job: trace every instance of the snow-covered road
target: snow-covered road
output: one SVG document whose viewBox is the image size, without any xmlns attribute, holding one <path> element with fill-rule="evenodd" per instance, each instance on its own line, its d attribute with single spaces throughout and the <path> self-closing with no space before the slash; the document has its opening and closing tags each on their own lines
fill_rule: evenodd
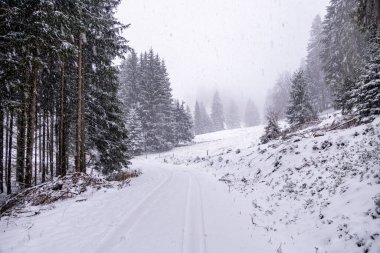
<svg viewBox="0 0 380 253">
<path fill-rule="evenodd" d="M 240 214 L 237 202 L 229 192 L 227 187 L 208 174 L 200 172 L 193 168 L 175 166 L 167 164 L 158 163 L 152 160 L 141 159 L 134 161 L 134 167 L 142 169 L 143 175 L 133 180 L 131 186 L 120 190 L 111 189 L 106 192 L 96 192 L 88 196 L 86 201 L 78 202 L 71 200 L 56 204 L 56 208 L 41 213 L 40 215 L 0 221 L 0 252 L 123 252 L 144 253 L 148 252 L 177 253 L 193 253 L 254 252 L 255 239 L 251 237 L 249 227 L 250 221 L 247 217 Z"/>
<path fill-rule="evenodd" d="M 200 253 L 213 252 L 217 253 L 228 252 L 252 252 L 253 240 L 248 232 L 249 220 L 240 216 L 238 209 L 228 194 L 228 190 L 225 186 L 221 185 L 207 175 L 190 168 L 175 167 L 163 164 L 152 164 L 152 161 L 135 161 L 135 166 L 142 167 L 144 172 L 141 180 L 149 178 L 152 183 L 148 185 L 150 189 L 131 210 L 126 210 L 124 217 L 115 227 L 111 228 L 101 241 L 96 252 L 137 252 L 141 253 L 150 252 L 169 252 Z M 124 208 L 121 203 L 120 209 Z"/>
</svg>

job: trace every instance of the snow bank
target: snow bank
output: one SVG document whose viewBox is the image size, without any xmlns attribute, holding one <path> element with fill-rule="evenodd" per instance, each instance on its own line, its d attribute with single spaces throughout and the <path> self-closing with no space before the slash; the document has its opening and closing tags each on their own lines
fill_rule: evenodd
<svg viewBox="0 0 380 253">
<path fill-rule="evenodd" d="M 272 141 L 264 145 L 259 145 L 259 138 L 263 132 L 263 126 L 218 132 L 197 136 L 193 146 L 182 147 L 168 153 L 161 154 L 156 158 L 170 163 L 190 165 L 197 164 L 200 168 L 213 174 L 220 180 L 224 182 L 247 203 L 247 209 L 242 211 L 251 216 L 253 230 L 260 241 L 266 240 L 273 253 L 280 247 L 283 252 L 369 252 L 376 253 L 380 252 L 380 178 L 380 117 L 371 124 L 340 130 L 326 131 L 327 126 L 338 125 L 337 121 L 341 116 L 335 113 L 324 116 L 322 122 L 301 131 L 287 140 Z M 323 136 L 313 137 L 310 131 L 317 129 L 324 129 Z"/>
</svg>

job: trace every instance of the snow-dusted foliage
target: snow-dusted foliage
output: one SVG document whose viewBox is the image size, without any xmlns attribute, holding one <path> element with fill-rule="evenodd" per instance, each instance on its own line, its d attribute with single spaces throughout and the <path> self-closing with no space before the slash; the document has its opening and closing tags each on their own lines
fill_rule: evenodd
<svg viewBox="0 0 380 253">
<path fill-rule="evenodd" d="M 270 141 L 271 140 L 277 139 L 280 136 L 281 132 L 280 128 L 278 124 L 278 117 L 276 112 L 271 112 L 270 110 L 267 114 L 266 119 L 267 117 L 267 124 L 264 130 L 264 135 L 260 137 L 260 141 L 264 144 Z"/>
<path fill-rule="evenodd" d="M 348 113 L 352 110 L 353 106 L 350 102 L 350 98 L 351 90 L 361 74 L 361 69 L 363 65 L 365 42 L 365 36 L 360 32 L 357 20 L 359 1 L 355 0 L 331 0 L 327 10 L 327 14 L 323 22 L 322 43 L 322 49 L 321 54 L 326 82 L 331 88 L 334 96 L 335 104 L 335 108 L 342 109 L 343 113 Z"/>
<path fill-rule="evenodd" d="M 380 114 L 380 32 L 378 32 L 371 41 L 369 48 L 369 58 L 366 64 L 362 74 L 357 82 L 352 94 L 353 102 L 356 107 L 356 114 L 361 123 L 366 123 L 371 122 L 376 116 Z"/>
<path fill-rule="evenodd" d="M 316 114 L 312 105 L 309 89 L 305 76 L 304 71 L 300 69 L 300 70 L 296 71 L 293 77 L 292 81 L 292 85 L 290 93 L 290 99 L 288 108 L 287 113 L 287 119 L 291 126 L 296 128 L 301 126 L 308 122 L 309 122 L 316 118 Z"/>
<path fill-rule="evenodd" d="M 126 127 L 128 131 L 128 142 L 127 144 L 129 153 L 133 155 L 137 155 L 141 154 L 144 149 L 144 138 L 141 120 L 138 113 L 136 108 L 130 108 L 127 115 L 126 120 Z"/>
<path fill-rule="evenodd" d="M 15 171 L 17 175 L 16 181 L 13 185 L 15 190 L 45 182 L 49 178 L 74 171 L 87 172 L 86 167 L 95 166 L 103 171 L 118 170 L 128 164 L 128 156 L 125 156 L 125 142 L 127 136 L 121 112 L 121 103 L 116 97 L 119 87 L 117 78 L 118 70 L 112 61 L 117 57 L 121 57 L 128 50 L 127 41 L 120 34 L 127 27 L 116 19 L 115 12 L 120 0 L 103 1 L 78 1 L 74 0 L 62 1 L 48 1 L 1 1 L 0 6 L 1 13 L 0 79 L 0 193 L 3 189 L 3 165 L 6 163 L 9 175 L 7 191 L 11 194 L 11 176 Z M 3 137 L 3 125 L 11 135 L 10 141 L 6 143 Z M 10 120 L 5 122 L 4 115 L 9 115 Z M 75 159 L 75 166 L 70 162 Z M 8 155 L 3 156 L 5 149 Z"/>
<path fill-rule="evenodd" d="M 121 67 L 120 81 L 122 82 L 122 88 L 120 94 L 121 99 L 125 105 L 124 113 L 128 114 L 129 109 L 135 107 L 142 126 L 141 133 L 144 137 L 144 151 L 157 151 L 168 150 L 178 144 L 178 134 L 188 135 L 187 129 L 181 128 L 176 128 L 180 122 L 175 121 L 180 118 L 176 116 L 176 107 L 173 100 L 171 91 L 170 82 L 165 63 L 152 49 L 148 52 L 142 53 L 138 59 L 135 53 L 132 53 L 123 63 Z M 184 133 L 176 133 L 179 129 L 184 130 Z M 190 122 L 188 122 L 190 130 L 191 129 Z"/>
<path fill-rule="evenodd" d="M 211 118 L 213 125 L 213 131 L 219 131 L 224 129 L 224 112 L 222 103 L 218 93 L 217 90 L 214 94 L 212 103 L 211 112 Z"/>
<path fill-rule="evenodd" d="M 184 102 L 181 102 L 177 100 L 174 104 L 174 110 L 173 108 L 174 118 L 174 134 L 175 144 L 177 145 L 181 143 L 185 143 L 190 142 L 194 138 L 193 129 L 192 117 L 190 112 L 186 109 L 185 110 Z"/>
<path fill-rule="evenodd" d="M 194 110 L 194 130 L 195 134 L 202 134 L 206 133 L 214 131 L 213 130 L 213 123 L 205 108 L 204 104 L 200 102 L 196 101 L 195 107 Z"/>
<path fill-rule="evenodd" d="M 308 52 L 306 60 L 306 66 L 305 70 L 308 81 L 310 88 L 310 93 L 313 102 L 314 108 L 319 112 L 321 112 L 332 106 L 331 105 L 331 99 L 330 88 L 326 85 L 322 61 L 320 55 L 322 51 L 322 20 L 318 14 L 313 21 L 310 33 L 310 37 L 308 47 Z"/>
</svg>

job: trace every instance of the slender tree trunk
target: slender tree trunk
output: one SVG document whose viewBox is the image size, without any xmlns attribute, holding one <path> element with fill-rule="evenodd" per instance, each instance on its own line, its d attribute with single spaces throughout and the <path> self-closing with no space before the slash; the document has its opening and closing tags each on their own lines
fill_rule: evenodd
<svg viewBox="0 0 380 253">
<path fill-rule="evenodd" d="M 82 169 L 82 149 L 81 151 L 82 145 L 82 98 L 83 100 L 82 93 L 83 89 L 82 88 L 82 80 L 83 82 L 82 75 L 82 43 L 83 45 L 82 38 L 82 33 L 79 33 L 78 54 L 78 77 L 77 98 L 77 112 L 76 133 L 76 148 L 75 163 L 76 171 L 79 172 L 83 172 Z"/>
<path fill-rule="evenodd" d="M 3 152 L 4 148 L 3 141 L 3 133 L 4 129 L 3 125 L 4 121 L 4 116 L 2 103 L 0 103 L 0 193 L 2 193 L 4 192 L 3 183 L 4 172 L 3 161 Z"/>
<path fill-rule="evenodd" d="M 8 147 L 9 141 L 9 113 L 6 109 L 6 115 L 5 132 L 5 159 L 4 163 L 5 181 L 6 184 L 6 180 L 8 176 L 8 161 L 9 151 Z"/>
<path fill-rule="evenodd" d="M 53 161 L 54 151 L 54 115 L 51 111 L 50 126 L 50 150 L 50 172 L 51 180 L 53 180 L 54 174 L 54 165 Z"/>
<path fill-rule="evenodd" d="M 50 177 L 51 180 L 53 180 L 54 174 L 54 166 L 53 162 L 54 150 L 54 118 L 53 113 L 50 112 L 50 117 L 48 117 L 47 127 L 48 133 L 47 132 L 48 138 L 49 159 Z"/>
<path fill-rule="evenodd" d="M 45 154 L 46 174 L 47 175 L 49 175 L 50 161 L 49 156 L 50 158 L 50 140 L 49 127 L 50 129 L 49 120 L 50 116 L 48 110 L 45 115 L 45 127 L 46 139 L 45 143 L 46 147 Z"/>
<path fill-rule="evenodd" d="M 66 121 L 65 112 L 65 106 L 66 108 L 65 99 L 65 65 L 63 62 L 61 70 L 61 79 L 60 104 L 59 109 L 60 107 L 59 118 L 59 155 L 60 173 L 62 176 L 66 175 L 66 132 L 65 119 Z"/>
<path fill-rule="evenodd" d="M 60 176 L 62 174 L 61 169 L 62 168 L 60 162 L 61 159 L 60 158 L 60 122 L 59 123 L 60 117 L 55 117 L 54 122 L 54 131 L 56 138 L 55 147 L 57 152 L 56 153 L 56 176 Z M 55 109 L 56 111 L 56 113 L 54 114 L 59 115 L 60 109 L 59 107 L 58 109 L 58 103 Z"/>
<path fill-rule="evenodd" d="M 17 117 L 17 132 L 18 130 L 17 137 L 17 157 L 16 176 L 16 180 L 20 185 L 21 188 L 24 182 L 24 177 L 25 155 L 25 142 L 26 120 L 26 104 L 25 95 L 23 98 L 21 109 Z"/>
<path fill-rule="evenodd" d="M 46 172 L 45 155 L 46 148 L 45 143 L 46 139 L 45 134 L 45 127 L 46 113 L 44 112 L 42 112 L 41 122 L 42 126 L 42 151 L 40 157 L 42 156 L 42 183 L 44 183 L 46 179 Z"/>
<path fill-rule="evenodd" d="M 28 123 L 27 134 L 26 160 L 25 187 L 31 187 L 32 183 L 33 156 L 34 133 L 35 132 L 36 110 L 37 88 L 37 80 L 38 72 L 37 68 L 33 65 L 32 76 L 32 82 L 29 96 L 29 114 L 27 118 Z"/>
<path fill-rule="evenodd" d="M 9 153 L 8 156 L 7 176 L 6 180 L 7 190 L 7 194 L 11 194 L 12 193 L 11 186 L 11 171 L 12 165 L 11 167 L 12 155 L 12 148 L 13 130 L 13 109 L 10 109 L 10 115 L 9 132 L 9 136 L 8 153 Z"/>
<path fill-rule="evenodd" d="M 36 128 L 34 134 L 35 135 L 34 140 L 35 138 L 34 147 L 34 183 L 35 187 L 37 185 L 38 165 L 38 127 L 37 129 L 38 123 L 38 117 L 36 113 Z"/>
<path fill-rule="evenodd" d="M 82 79 L 81 103 L 81 172 L 86 173 L 86 167 L 85 148 L 85 100 L 86 102 L 85 96 L 86 92 L 85 94 L 85 69 L 84 67 L 82 69 Z M 82 64 L 83 65 L 81 66 L 85 66 L 85 57 L 83 57 Z"/>
<path fill-rule="evenodd" d="M 373 0 L 375 1 L 375 5 L 376 19 L 377 29 L 380 30 L 380 0 Z"/>
<path fill-rule="evenodd" d="M 43 117 L 41 112 L 40 116 L 36 116 L 39 121 L 38 125 L 37 123 L 38 135 L 38 156 L 39 160 L 38 167 L 39 167 L 38 172 L 41 173 L 42 171 L 42 135 Z"/>
</svg>

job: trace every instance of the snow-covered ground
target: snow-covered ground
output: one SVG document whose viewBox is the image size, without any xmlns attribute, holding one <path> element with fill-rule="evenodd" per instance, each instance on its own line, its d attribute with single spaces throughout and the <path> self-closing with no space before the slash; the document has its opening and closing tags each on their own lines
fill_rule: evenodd
<svg viewBox="0 0 380 253">
<path fill-rule="evenodd" d="M 288 139 L 260 145 L 258 140 L 263 132 L 263 126 L 224 131 L 197 136 L 193 145 L 177 148 L 169 152 L 139 157 L 133 160 L 133 168 L 142 170 L 143 174 L 132 180 L 130 187 L 90 191 L 75 198 L 44 206 L 39 215 L 33 215 L 39 207 L 32 207 L 18 217 L 3 217 L 0 221 L 0 252 L 134 252 L 138 253 L 153 252 L 176 253 L 180 252 L 239 253 L 283 252 L 322 253 L 342 252 L 349 253 L 363 252 L 380 253 L 380 154 L 380 117 L 373 124 L 342 130 L 329 131 L 319 137 L 313 137 L 307 129 Z M 330 114 L 318 127 L 322 128 L 331 124 L 335 119 Z"/>
<path fill-rule="evenodd" d="M 326 129 L 340 116 L 332 113 L 324 116 L 324 120 L 318 125 L 304 130 L 287 140 L 275 141 L 260 146 L 258 138 L 263 134 L 263 126 L 219 132 L 197 136 L 195 145 L 181 148 L 154 157 L 168 163 L 189 165 L 213 174 L 216 178 L 226 183 L 236 196 L 240 196 L 245 206 L 240 206 L 243 214 L 251 217 L 251 225 L 254 229 L 253 237 L 257 241 L 264 241 L 268 244 L 265 252 L 273 252 L 281 246 L 282 252 L 380 252 L 380 117 L 371 124 L 342 130 L 326 131 L 323 136 L 315 137 L 310 132 L 313 128 Z M 314 131 L 319 134 L 324 131 Z"/>
<path fill-rule="evenodd" d="M 19 217 L 3 217 L 0 221 L 0 252 L 101 252 L 134 252 L 138 253 L 153 252 L 171 253 L 184 252 L 191 253 L 204 252 L 232 252 L 251 253 L 253 248 L 258 248 L 261 243 L 251 237 L 251 231 L 250 220 L 240 212 L 239 204 L 228 191 L 224 185 L 217 182 L 215 178 L 194 168 L 164 164 L 152 160 L 136 159 L 133 167 L 141 169 L 144 173 L 139 177 L 132 180 L 131 186 L 120 189 L 115 188 L 98 191 L 91 191 L 72 199 L 55 203 L 54 206 L 45 206 L 38 216 L 33 214 L 41 207 L 32 207 Z"/>
</svg>

